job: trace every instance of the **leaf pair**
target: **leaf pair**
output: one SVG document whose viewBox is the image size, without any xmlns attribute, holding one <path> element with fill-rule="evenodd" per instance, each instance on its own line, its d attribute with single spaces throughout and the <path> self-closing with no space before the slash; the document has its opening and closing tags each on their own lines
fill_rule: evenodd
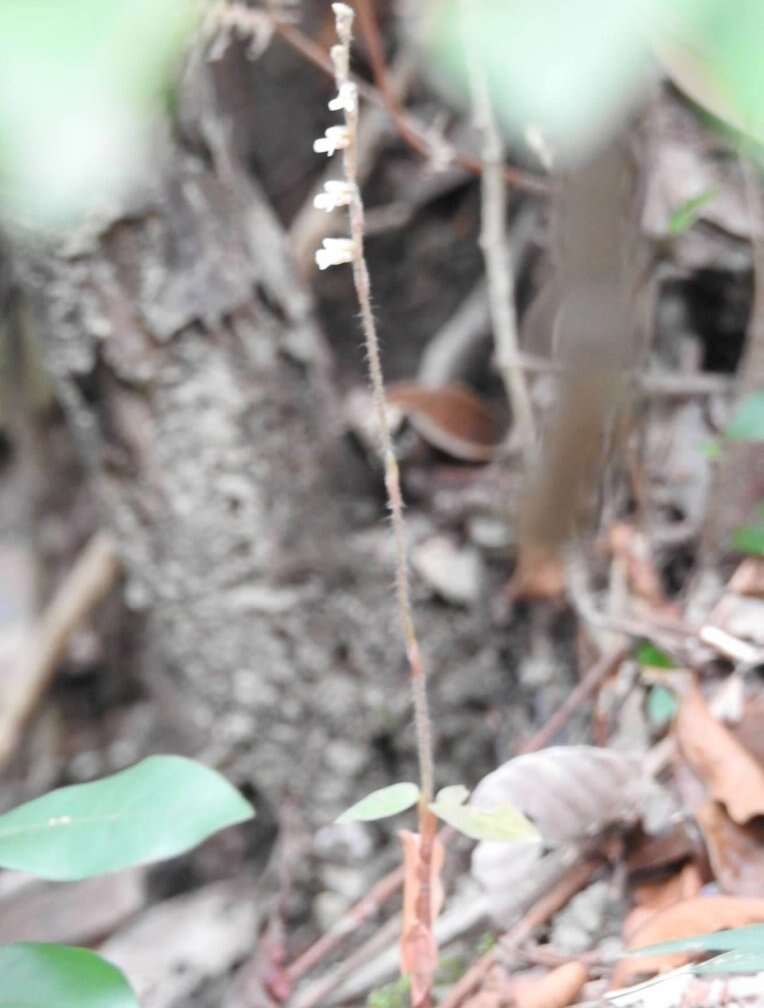
<svg viewBox="0 0 764 1008">
<path fill-rule="evenodd" d="M 442 820 L 472 839 L 498 842 L 537 838 L 538 834 L 531 822 L 509 802 L 503 802 L 490 809 L 481 809 L 466 804 L 470 792 L 462 785 L 454 785 L 440 790 L 434 802 L 429 805 L 430 810 Z M 410 808 L 419 801 L 420 791 L 415 783 L 401 782 L 373 792 L 347 810 L 337 820 L 338 824 L 356 821 L 372 821 L 395 815 Z"/>
</svg>

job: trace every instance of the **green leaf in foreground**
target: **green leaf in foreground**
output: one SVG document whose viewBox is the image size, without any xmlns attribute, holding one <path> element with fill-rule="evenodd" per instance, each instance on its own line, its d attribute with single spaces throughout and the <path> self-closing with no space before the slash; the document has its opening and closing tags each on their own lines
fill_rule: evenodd
<svg viewBox="0 0 764 1008">
<path fill-rule="evenodd" d="M 490 810 L 479 809 L 465 804 L 469 792 L 461 784 L 441 789 L 430 808 L 438 817 L 467 836 L 477 840 L 503 842 L 515 841 L 520 839 L 531 840 L 539 837 L 536 829 L 527 818 L 510 803 L 503 803 Z"/>
<path fill-rule="evenodd" d="M 740 401 L 726 430 L 726 436 L 729 440 L 751 442 L 764 441 L 764 390 L 748 394 Z"/>
<path fill-rule="evenodd" d="M 657 955 L 680 953 L 713 952 L 734 952 L 758 954 L 764 954 L 764 925 L 758 924 L 739 928 L 723 930 L 712 933 L 674 940 L 641 948 L 628 950 L 623 954 L 628 956 Z"/>
<path fill-rule="evenodd" d="M 126 979 L 118 969 L 89 950 L 61 945 L 24 943 L 0 946 L 0 1008 L 139 1008 L 137 1000 Z"/>
<path fill-rule="evenodd" d="M 663 651 L 652 644 L 645 641 L 638 645 L 635 656 L 638 663 L 643 666 L 668 669 L 675 668 L 675 662 Z"/>
<path fill-rule="evenodd" d="M 352 806 L 336 819 L 339 824 L 357 821 L 371 821 L 393 816 L 415 805 L 419 798 L 419 789 L 416 784 L 405 782 L 400 782 L 375 791 L 371 793 Z"/>
<path fill-rule="evenodd" d="M 254 816 L 253 808 L 228 781 L 213 770 L 191 760 L 176 756 L 152 756 L 132 767 L 91 783 L 61 788 L 18 807 L 0 817 L 0 866 L 25 871 L 53 880 L 74 880 L 179 855 L 221 829 Z"/>
<path fill-rule="evenodd" d="M 691 228 L 698 219 L 701 209 L 718 195 L 714 190 L 708 190 L 687 200 L 674 209 L 669 218 L 668 231 L 672 237 L 679 237 Z"/>
<path fill-rule="evenodd" d="M 732 974 L 737 973 L 752 974 L 764 971 L 764 946 L 759 952 L 737 951 L 728 952 L 692 967 L 692 972 L 698 974 Z"/>
</svg>

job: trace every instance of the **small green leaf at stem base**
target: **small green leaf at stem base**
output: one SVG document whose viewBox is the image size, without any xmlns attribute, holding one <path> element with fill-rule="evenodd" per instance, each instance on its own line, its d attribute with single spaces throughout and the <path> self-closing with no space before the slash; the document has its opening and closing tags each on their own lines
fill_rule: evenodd
<svg viewBox="0 0 764 1008">
<path fill-rule="evenodd" d="M 532 824 L 522 813 L 509 803 L 503 803 L 489 810 L 479 809 L 465 804 L 470 792 L 462 785 L 454 785 L 442 789 L 438 792 L 435 802 L 431 803 L 430 809 L 441 819 L 470 838 L 482 841 L 505 842 L 540 839 L 538 832 Z"/>
<path fill-rule="evenodd" d="M 371 793 L 349 808 L 336 819 L 337 824 L 341 824 L 358 821 L 372 821 L 393 816 L 410 808 L 416 804 L 419 799 L 420 793 L 419 787 L 415 784 L 407 782 L 400 782 L 375 791 Z"/>
</svg>

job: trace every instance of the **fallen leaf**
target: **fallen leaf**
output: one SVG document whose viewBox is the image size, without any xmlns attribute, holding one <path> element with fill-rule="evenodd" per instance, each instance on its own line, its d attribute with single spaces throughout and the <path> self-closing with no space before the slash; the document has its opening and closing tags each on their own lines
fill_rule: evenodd
<svg viewBox="0 0 764 1008">
<path fill-rule="evenodd" d="M 698 897 L 680 902 L 654 915 L 632 935 L 628 946 L 632 950 L 663 942 L 764 921 L 764 899 L 750 899 L 727 896 Z M 651 956 L 632 957 L 622 960 L 615 969 L 611 982 L 612 987 L 626 986 L 640 976 L 665 972 L 690 961 L 691 955 L 683 953 L 667 954 Z"/>
<path fill-rule="evenodd" d="M 596 833 L 611 823 L 632 821 L 638 817 L 642 802 L 641 773 L 639 761 L 636 757 L 592 746 L 557 746 L 516 757 L 486 776 L 475 788 L 470 804 L 481 809 L 490 809 L 508 801 L 537 826 L 545 842 L 552 844 L 581 839 Z"/>
<path fill-rule="evenodd" d="M 564 964 L 551 971 L 545 976 L 522 985 L 513 985 L 516 1008 L 566 1008 L 574 1002 L 589 977 L 587 969 L 582 963 L 576 961 Z"/>
<path fill-rule="evenodd" d="M 480 398 L 464 386 L 457 384 L 447 385 L 436 388 L 424 386 L 413 382 L 401 382 L 389 386 L 386 397 L 389 403 L 403 411 L 422 438 L 434 447 L 456 458 L 467 461 L 488 461 L 494 459 L 501 437 L 493 414 Z"/>
<path fill-rule="evenodd" d="M 624 919 L 623 930 L 624 941 L 630 943 L 633 937 L 650 919 L 663 910 L 684 900 L 693 898 L 700 893 L 703 883 L 703 878 L 697 865 L 693 862 L 687 862 L 680 871 L 658 882 L 644 883 L 634 889 L 635 906 Z"/>
<path fill-rule="evenodd" d="M 723 803 L 734 822 L 744 824 L 757 815 L 764 814 L 764 770 L 753 757 L 737 740 L 729 729 L 713 717 L 700 690 L 694 685 L 689 685 L 683 697 L 675 724 L 675 732 L 681 751 L 692 769 L 703 781 L 712 797 Z"/>
<path fill-rule="evenodd" d="M 411 979 L 412 1004 L 416 1006 L 426 990 L 430 989 L 437 965 L 438 958 L 436 941 L 432 929 L 427 930 L 418 919 L 417 908 L 421 890 L 420 865 L 421 835 L 404 829 L 399 834 L 403 848 L 404 862 L 404 899 L 400 947 L 401 973 Z M 429 886 L 430 892 L 430 920 L 434 922 L 442 906 L 444 898 L 441 876 L 444 859 L 444 847 L 435 835 L 431 854 Z"/>
<path fill-rule="evenodd" d="M 636 904 L 649 910 L 654 913 L 684 900 L 690 899 L 698 895 L 703 885 L 704 880 L 698 866 L 693 862 L 687 862 L 683 867 L 668 878 L 657 881 L 642 883 L 634 889 L 634 899 Z"/>
<path fill-rule="evenodd" d="M 732 895 L 754 897 L 764 892 L 764 821 L 756 818 L 744 826 L 734 823 L 718 802 L 709 801 L 693 812 L 705 837 L 709 859 L 717 881 L 724 892 Z"/>
<path fill-rule="evenodd" d="M 547 851 L 536 841 L 520 841 L 510 845 L 484 841 L 477 845 L 472 855 L 471 872 L 485 892 L 489 915 L 501 926 L 509 927 L 527 902 L 538 897 L 538 885 L 552 885 L 576 856 L 577 844 L 612 823 L 633 821 L 642 808 L 639 760 L 623 754 L 587 746 L 554 747 L 514 758 L 483 779 L 473 793 L 472 804 L 488 809 L 507 800 L 535 824 L 544 840 L 552 849 Z"/>
</svg>

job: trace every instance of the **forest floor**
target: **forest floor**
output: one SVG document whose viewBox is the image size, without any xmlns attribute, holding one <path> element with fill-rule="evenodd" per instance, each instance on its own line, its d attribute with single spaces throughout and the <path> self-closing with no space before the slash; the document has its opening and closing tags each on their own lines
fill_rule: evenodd
<svg viewBox="0 0 764 1008">
<path fill-rule="evenodd" d="M 640 232 L 655 252 L 649 346 L 640 363 L 628 432 L 597 470 L 586 512 L 564 552 L 528 553 L 518 535 L 518 513 L 528 482 L 495 356 L 479 237 L 480 181 L 462 167 L 433 172 L 404 144 L 384 113 L 372 105 L 365 145 L 369 261 L 412 546 L 415 616 L 420 605 L 433 682 L 433 718 L 440 783 L 481 784 L 483 800 L 511 800 L 538 824 L 546 845 L 472 843 L 451 833 L 446 839 L 445 902 L 437 927 L 441 957 L 436 994 L 443 1008 L 561 1008 L 575 1004 L 657 1005 L 655 992 L 625 988 L 690 961 L 687 953 L 624 959 L 623 950 L 764 921 L 764 537 L 756 516 L 764 492 L 761 399 L 742 402 L 735 392 L 753 303 L 752 216 L 744 173 L 734 152 L 667 83 L 646 114 L 648 142 L 640 151 L 645 193 Z M 408 1003 L 405 986 L 397 979 L 401 900 L 399 822 L 306 828 L 288 800 L 259 832 L 237 826 L 175 862 L 65 886 L 6 872 L 0 878 L 0 940 L 61 941 L 98 947 L 134 980 L 144 1008 L 362 1005 L 391 1008 Z M 30 462 L 36 445 L 9 433 L 0 440 L 0 672 L 31 708 L 22 732 L 9 714 L 0 718 L 4 808 L 60 784 L 91 780 L 157 750 L 155 700 L 140 662 L 142 614 L 126 603 L 119 565 L 99 535 L 99 514 L 59 408 L 43 388 L 34 408 L 57 474 L 41 477 Z M 278 39 L 258 61 L 240 63 L 241 85 L 258 94 L 257 140 L 239 152 L 267 192 L 305 272 L 327 226 L 309 203 L 320 179 L 308 138 L 319 134 L 331 83 Z M 390 534 L 350 272 L 335 270 L 311 279 L 333 369 L 347 469 L 340 487 L 352 540 L 379 561 L 392 598 Z M 508 227 L 521 332 L 550 267 L 548 197 L 512 191 Z M 372 760 L 380 786 L 413 769 L 413 729 L 406 699 L 400 714 L 376 718 L 367 749 L 336 739 L 337 773 Z M 719 472 L 741 443 L 752 453 L 738 477 L 749 482 L 732 523 L 737 539 L 707 544 L 720 498 Z M 539 424 L 552 412 L 558 378 L 548 337 L 524 342 L 524 371 Z M 402 53 L 393 69 L 412 116 L 430 122 L 439 106 Z M 721 1004 L 712 981 L 683 971 L 664 1004 Z M 475 150 L 474 132 L 457 121 L 451 139 Z M 31 640 L 44 643 L 27 662 L 16 659 Z M 29 528 L 29 494 L 42 503 Z M 391 628 L 389 651 L 401 650 Z"/>
</svg>

